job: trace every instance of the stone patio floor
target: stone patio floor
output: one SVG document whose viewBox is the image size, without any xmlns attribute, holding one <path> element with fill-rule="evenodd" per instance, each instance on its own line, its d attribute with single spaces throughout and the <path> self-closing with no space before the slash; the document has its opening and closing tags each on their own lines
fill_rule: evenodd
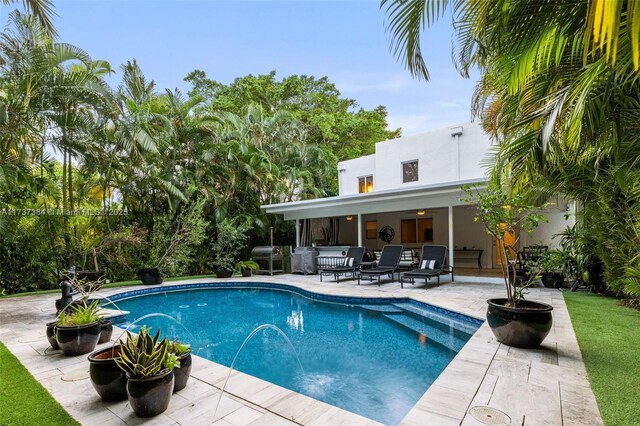
<svg viewBox="0 0 640 426">
<path fill-rule="evenodd" d="M 102 403 L 89 381 L 87 356 L 65 357 L 49 348 L 45 334 L 45 323 L 54 320 L 54 301 L 58 295 L 38 295 L 0 299 L 0 339 L 34 376 L 72 416 L 85 425 L 198 425 L 205 424 L 228 425 L 283 425 L 290 424 L 335 425 L 376 424 L 371 420 L 239 372 L 233 372 L 215 418 L 213 412 L 229 368 L 195 356 L 190 380 L 186 388 L 174 395 L 166 412 L 151 419 L 137 419 L 126 402 Z M 479 406 L 497 409 L 509 416 L 510 425 L 597 425 L 603 424 L 586 372 L 568 312 L 560 291 L 541 288 L 530 289 L 528 298 L 554 306 L 554 327 L 541 347 L 534 350 L 511 348 L 497 342 L 485 322 L 403 420 L 402 425 L 469 425 L 500 424 L 478 420 Z M 460 277 L 455 283 L 444 282 L 437 288 L 433 282 L 425 292 L 424 284 L 406 285 L 403 290 L 398 283 L 356 285 L 355 280 L 319 283 L 319 276 L 281 275 L 223 280 L 285 283 L 318 293 L 348 296 L 381 297 L 408 297 L 482 319 L 486 312 L 486 299 L 504 296 L 502 284 L 474 282 L 473 277 Z M 145 286 L 102 290 L 100 294 L 107 296 Z M 170 285 L 219 281 L 214 278 L 164 283 Z M 114 338 L 121 334 L 114 330 Z"/>
</svg>

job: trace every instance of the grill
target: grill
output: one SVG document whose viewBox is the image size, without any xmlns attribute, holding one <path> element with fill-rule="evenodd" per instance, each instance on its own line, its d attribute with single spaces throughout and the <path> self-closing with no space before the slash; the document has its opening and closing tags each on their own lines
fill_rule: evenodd
<svg viewBox="0 0 640 426">
<path fill-rule="evenodd" d="M 275 273 L 284 273 L 284 259 L 281 247 L 277 246 L 257 246 L 252 249 L 251 253 L 251 257 L 255 262 L 259 264 L 261 269 L 253 272 L 257 274 L 267 274 L 272 275 Z M 274 263 L 280 262 L 280 269 L 274 269 Z"/>
</svg>

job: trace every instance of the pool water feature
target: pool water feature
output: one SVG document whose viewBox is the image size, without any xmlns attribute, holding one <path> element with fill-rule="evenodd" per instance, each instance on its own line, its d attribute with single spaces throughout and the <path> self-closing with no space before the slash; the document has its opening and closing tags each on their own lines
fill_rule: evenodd
<svg viewBox="0 0 640 426">
<path fill-rule="evenodd" d="M 130 322 L 151 312 L 161 312 L 177 319 L 193 334 L 190 343 L 194 354 L 229 367 L 242 343 L 249 333 L 261 324 L 274 324 L 285 332 L 293 344 L 303 368 L 299 367 L 295 352 L 278 333 L 270 329 L 262 331 L 249 341 L 238 358 L 235 369 L 311 397 L 389 425 L 398 424 L 445 368 L 480 325 L 481 321 L 405 299 L 383 300 L 349 298 L 346 304 L 315 300 L 312 294 L 273 288 L 222 288 L 154 292 L 140 297 L 118 298 L 118 306 L 130 312 L 127 318 Z M 181 335 L 181 328 L 160 317 L 153 317 L 144 322 L 149 326 L 162 329 L 164 333 Z"/>
</svg>

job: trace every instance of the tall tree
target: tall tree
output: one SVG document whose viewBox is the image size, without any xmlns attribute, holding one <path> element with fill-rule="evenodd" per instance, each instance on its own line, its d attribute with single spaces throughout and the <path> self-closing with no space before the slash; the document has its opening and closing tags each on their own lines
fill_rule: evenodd
<svg viewBox="0 0 640 426">
<path fill-rule="evenodd" d="M 373 153 L 375 143 L 387 139 L 400 136 L 400 129 L 388 130 L 386 119 L 387 113 L 383 105 L 371 110 L 360 109 L 355 100 L 342 97 L 336 86 L 325 77 L 319 78 L 303 75 L 294 75 L 278 80 L 275 71 L 265 75 L 249 75 L 236 79 L 228 86 L 207 78 L 203 71 L 194 70 L 184 80 L 192 84 L 191 95 L 198 95 L 203 97 L 211 111 L 225 111 L 240 115 L 244 114 L 249 106 L 254 104 L 260 105 L 266 112 L 287 111 L 303 124 L 307 131 L 307 139 L 312 144 L 329 146 L 339 160 L 349 159 Z"/>
<path fill-rule="evenodd" d="M 482 118 L 484 127 L 500 141 L 496 158 L 490 160 L 495 178 L 543 199 L 553 193 L 560 192 L 581 200 L 590 214 L 583 216 L 584 224 L 597 239 L 593 246 L 605 263 L 608 284 L 615 289 L 623 289 L 630 294 L 640 295 L 640 256 L 630 247 L 637 246 L 640 226 L 634 218 L 640 207 L 640 85 L 640 1 L 593 0 L 576 2 L 505 0 L 489 2 L 462 0 L 452 2 L 383 0 L 381 4 L 387 11 L 393 51 L 415 77 L 429 79 L 421 47 L 422 29 L 443 15 L 447 6 L 452 7 L 457 38 L 454 48 L 457 67 L 465 77 L 471 67 L 478 67 L 482 73 L 473 102 L 474 111 Z M 597 232 L 601 225 L 591 222 L 592 218 L 607 216 L 611 211 L 607 205 L 616 205 L 614 219 L 606 221 L 609 232 Z M 630 237 L 615 241 L 626 231 Z M 611 250 L 612 246 L 626 247 L 622 250 Z M 620 254 L 614 260 L 611 256 L 613 252 Z"/>
</svg>

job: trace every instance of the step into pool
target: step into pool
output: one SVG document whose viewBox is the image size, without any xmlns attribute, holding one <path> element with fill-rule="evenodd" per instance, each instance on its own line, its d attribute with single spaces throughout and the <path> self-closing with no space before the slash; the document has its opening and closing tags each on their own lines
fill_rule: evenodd
<svg viewBox="0 0 640 426">
<path fill-rule="evenodd" d="M 188 331 L 165 318 L 154 317 L 143 320 L 144 324 L 171 336 L 175 333 L 192 345 L 193 353 L 228 367 L 248 333 L 263 324 L 273 324 L 282 329 L 291 341 L 293 348 L 274 330 L 265 330 L 254 336 L 241 353 L 235 368 L 241 371 L 311 397 L 389 425 L 397 425 L 445 368 L 482 323 L 478 320 L 407 299 L 376 300 L 352 298 L 323 297 L 291 288 L 256 287 L 254 282 L 251 287 L 218 287 L 191 289 L 154 288 L 152 293 L 123 294 L 114 298 L 119 308 L 130 312 L 122 327 L 149 313 L 160 312 L 176 318 Z"/>
</svg>

